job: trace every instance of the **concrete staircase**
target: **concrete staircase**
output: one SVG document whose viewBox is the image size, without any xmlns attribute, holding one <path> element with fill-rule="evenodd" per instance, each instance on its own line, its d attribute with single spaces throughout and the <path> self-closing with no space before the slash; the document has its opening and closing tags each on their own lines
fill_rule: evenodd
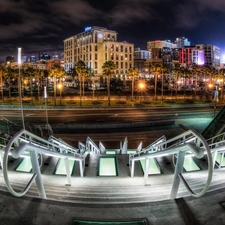
<svg viewBox="0 0 225 225">
<path fill-rule="evenodd" d="M 48 175 L 43 175 L 44 186 L 48 200 L 88 205 L 109 205 L 146 203 L 165 200 L 169 199 L 173 175 L 165 175 L 149 176 L 149 186 L 144 186 L 143 181 L 143 177 L 133 177 L 135 178 L 127 177 L 86 177 L 82 178 L 78 177 L 72 177 L 72 182 L 71 186 L 66 185 L 66 176 Z M 201 171 L 199 172 L 185 173 L 184 175 L 187 181 L 194 191 L 200 191 L 204 186 L 207 176 L 207 171 Z M 10 174 L 11 183 L 14 189 L 21 192 L 32 174 L 25 174 L 19 177 L 17 172 L 12 171 Z M 209 192 L 215 191 L 225 187 L 224 169 L 220 170 L 215 170 Z M 39 198 L 35 182 L 25 196 Z M 190 196 L 183 184 L 181 182 L 178 193 L 178 198 Z M 0 178 L 0 190 L 7 193 L 8 191 L 3 181 L 2 175 Z"/>
</svg>

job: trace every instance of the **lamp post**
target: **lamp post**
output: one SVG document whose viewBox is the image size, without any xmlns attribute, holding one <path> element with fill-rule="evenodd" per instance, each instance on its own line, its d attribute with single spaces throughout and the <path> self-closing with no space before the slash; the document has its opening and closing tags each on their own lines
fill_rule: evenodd
<svg viewBox="0 0 225 225">
<path fill-rule="evenodd" d="M 58 85 L 58 87 L 60 94 L 60 105 L 61 107 L 61 103 L 62 97 L 61 95 L 62 91 L 62 86 L 61 81 Z"/>
<path fill-rule="evenodd" d="M 141 107 L 141 102 L 142 92 L 145 88 L 145 83 L 141 81 L 140 83 L 139 81 L 138 87 L 140 91 L 140 95 L 139 97 L 140 99 L 139 98 L 140 102 L 139 104 Z"/>
<path fill-rule="evenodd" d="M 48 133 L 49 136 L 49 130 L 48 117 L 47 104 L 47 88 L 48 87 L 44 86 L 44 97 L 45 101 L 46 115 L 46 121 L 47 125 L 46 125 Z"/>
<path fill-rule="evenodd" d="M 216 104 L 218 100 L 218 87 L 216 83 L 215 85 L 215 89 L 213 93 L 214 107 L 214 118 L 216 114 Z"/>
<path fill-rule="evenodd" d="M 18 84 L 19 91 L 20 105 L 21 109 L 21 113 L 22 123 L 23 129 L 25 129 L 24 117 L 23 108 L 22 101 L 21 86 L 21 78 L 20 74 L 21 64 L 21 48 L 18 48 L 18 63 L 19 73 L 18 80 L 19 86 Z"/>
</svg>

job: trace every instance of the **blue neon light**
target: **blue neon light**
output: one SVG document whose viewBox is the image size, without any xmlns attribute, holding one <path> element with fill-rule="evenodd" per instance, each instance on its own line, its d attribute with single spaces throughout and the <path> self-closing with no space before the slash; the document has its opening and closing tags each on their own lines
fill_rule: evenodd
<svg viewBox="0 0 225 225">
<path fill-rule="evenodd" d="M 85 28 L 85 32 L 91 30 L 93 28 L 90 26 Z"/>
</svg>

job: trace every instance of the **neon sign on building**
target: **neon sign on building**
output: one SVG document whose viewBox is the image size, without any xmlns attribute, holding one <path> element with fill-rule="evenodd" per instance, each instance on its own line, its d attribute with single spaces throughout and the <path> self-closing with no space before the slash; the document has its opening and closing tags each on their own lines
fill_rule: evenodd
<svg viewBox="0 0 225 225">
<path fill-rule="evenodd" d="M 85 28 L 85 32 L 91 30 L 93 28 L 90 26 Z"/>
</svg>

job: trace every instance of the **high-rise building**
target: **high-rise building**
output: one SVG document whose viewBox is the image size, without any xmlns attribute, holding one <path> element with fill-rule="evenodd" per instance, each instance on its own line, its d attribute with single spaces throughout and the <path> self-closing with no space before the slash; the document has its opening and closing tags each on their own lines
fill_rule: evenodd
<svg viewBox="0 0 225 225">
<path fill-rule="evenodd" d="M 198 65 L 205 65 L 214 68 L 219 69 L 220 67 L 220 48 L 217 47 L 217 46 L 209 44 L 197 44 L 196 47 L 196 49 L 192 51 L 192 62 Z"/>
<path fill-rule="evenodd" d="M 179 63 L 183 66 L 189 66 L 193 64 L 193 52 L 195 51 L 196 47 L 194 46 L 190 46 L 188 47 L 184 47 L 179 49 Z"/>
<path fill-rule="evenodd" d="M 158 40 L 154 41 L 151 41 L 147 42 L 147 48 L 150 52 L 150 58 L 156 63 L 161 63 L 168 67 L 168 69 L 170 69 L 172 68 L 173 58 L 175 56 L 175 52 L 174 49 L 177 49 L 177 45 L 173 43 L 169 40 Z"/>
<path fill-rule="evenodd" d="M 184 37 L 178 37 L 177 39 L 176 37 L 175 43 L 177 46 L 177 48 L 183 48 L 187 46 L 191 46 L 190 40 L 189 42 L 188 39 Z"/>
<path fill-rule="evenodd" d="M 150 51 L 146 50 L 142 50 L 139 48 L 138 48 L 134 50 L 134 58 L 135 60 L 142 59 L 150 59 Z"/>
<path fill-rule="evenodd" d="M 177 45 L 173 43 L 169 40 L 154 40 L 156 41 L 151 41 L 147 42 L 147 51 L 148 49 L 151 53 L 152 49 L 162 49 L 164 47 L 173 48 L 177 48 Z M 153 58 L 156 56 L 152 55 L 150 56 Z"/>
<path fill-rule="evenodd" d="M 39 60 L 47 60 L 51 59 L 51 56 L 47 53 L 39 52 Z"/>
<path fill-rule="evenodd" d="M 27 56 L 26 55 L 22 55 L 21 59 L 22 63 L 26 63 L 27 61 Z"/>
<path fill-rule="evenodd" d="M 74 67 L 74 64 L 80 60 L 84 61 L 88 67 L 93 69 L 96 75 L 102 75 L 102 67 L 105 62 L 110 60 L 114 62 L 117 68 L 115 72 L 117 76 L 126 74 L 129 69 L 133 67 L 133 59 L 134 45 L 127 42 L 117 42 L 117 31 L 108 30 L 107 28 L 94 26 L 92 27 L 86 27 L 83 33 L 75 35 L 64 40 L 64 67 L 66 71 Z"/>
<path fill-rule="evenodd" d="M 27 62 L 35 63 L 36 61 L 36 56 L 31 56 L 27 58 Z"/>
<path fill-rule="evenodd" d="M 14 56 L 7 56 L 6 59 L 6 64 L 10 64 L 10 63 L 14 62 Z"/>
</svg>

